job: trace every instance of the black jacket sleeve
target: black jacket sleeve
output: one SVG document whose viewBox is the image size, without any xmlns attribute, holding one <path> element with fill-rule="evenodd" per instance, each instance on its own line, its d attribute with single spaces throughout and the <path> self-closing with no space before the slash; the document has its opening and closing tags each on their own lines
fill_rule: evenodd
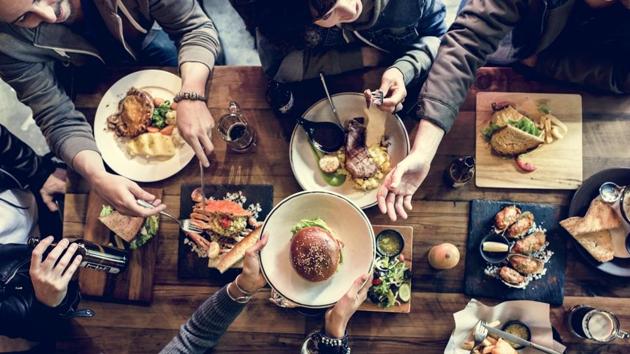
<svg viewBox="0 0 630 354">
<path fill-rule="evenodd" d="M 5 127 L 0 124 L 0 190 L 17 188 L 22 189 L 30 189 L 35 192 L 39 191 L 48 177 L 55 169 L 55 165 L 52 160 L 52 155 L 47 155 L 44 157 L 37 155 L 30 147 L 15 136 Z"/>
</svg>

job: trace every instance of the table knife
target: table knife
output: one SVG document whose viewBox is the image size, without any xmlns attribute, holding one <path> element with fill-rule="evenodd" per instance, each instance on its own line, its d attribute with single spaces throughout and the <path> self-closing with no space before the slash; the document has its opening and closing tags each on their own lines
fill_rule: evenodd
<svg viewBox="0 0 630 354">
<path fill-rule="evenodd" d="M 484 326 L 488 331 L 489 333 L 501 338 L 522 346 L 531 347 L 540 351 L 544 353 L 553 354 L 563 354 L 557 351 L 546 347 L 526 340 L 519 337 L 493 327 L 488 326 L 484 324 Z"/>
</svg>

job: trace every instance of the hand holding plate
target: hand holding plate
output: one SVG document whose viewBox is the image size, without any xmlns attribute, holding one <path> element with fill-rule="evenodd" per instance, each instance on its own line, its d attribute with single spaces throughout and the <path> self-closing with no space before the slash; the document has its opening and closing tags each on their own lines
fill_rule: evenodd
<svg viewBox="0 0 630 354">
<path fill-rule="evenodd" d="M 367 298 L 367 294 L 372 282 L 372 275 L 364 274 L 355 280 L 347 293 L 337 302 L 335 306 L 326 312 L 325 317 L 325 329 L 328 336 L 335 338 L 340 338 L 344 336 L 347 324 L 356 311 Z"/>
</svg>

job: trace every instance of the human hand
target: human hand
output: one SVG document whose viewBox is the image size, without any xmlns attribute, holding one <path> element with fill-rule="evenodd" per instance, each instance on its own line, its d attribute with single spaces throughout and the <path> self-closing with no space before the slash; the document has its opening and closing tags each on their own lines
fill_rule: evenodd
<svg viewBox="0 0 630 354">
<path fill-rule="evenodd" d="M 67 186 L 67 173 L 65 169 L 57 168 L 47 179 L 44 184 L 40 190 L 40 194 L 43 201 L 51 212 L 54 212 L 58 210 L 58 206 L 54 200 L 54 194 L 65 194 Z"/>
<path fill-rule="evenodd" d="M 124 177 L 103 171 L 88 180 L 92 187 L 106 202 L 119 212 L 127 215 L 147 217 L 158 213 L 167 207 L 153 195 L 145 191 L 136 183 Z M 154 204 L 155 208 L 148 208 L 142 207 L 137 204 L 137 198 Z"/>
<path fill-rule="evenodd" d="M 215 125 L 214 119 L 208 109 L 205 102 L 199 101 L 182 100 L 177 105 L 177 126 L 180 134 L 184 139 L 193 149 L 197 157 L 202 163 L 205 168 L 209 167 L 209 161 L 208 156 L 214 149 L 211 139 L 212 129 Z"/>
<path fill-rule="evenodd" d="M 44 253 L 52 243 L 54 238 L 51 235 L 43 240 L 32 250 L 31 263 L 29 272 L 35 295 L 38 301 L 50 307 L 56 307 L 61 304 L 66 296 L 69 283 L 80 264 L 83 256 L 79 255 L 73 258 L 78 248 L 77 244 L 72 244 L 66 239 L 61 240 L 42 262 L 42 257 Z"/>
<path fill-rule="evenodd" d="M 384 72 L 381 81 L 381 85 L 379 89 L 383 92 L 384 96 L 383 104 L 377 106 L 380 110 L 392 113 L 396 112 L 402 109 L 402 104 L 407 94 L 403 75 L 401 71 L 396 68 L 390 68 Z"/>
<path fill-rule="evenodd" d="M 413 195 L 428 175 L 430 167 L 420 152 L 415 152 L 410 154 L 395 166 L 386 176 L 377 193 L 377 199 L 380 211 L 384 214 L 387 213 L 392 221 L 397 221 L 397 214 L 404 219 L 408 218 L 405 209 L 412 210 L 412 205 L 411 203 Z"/>
<path fill-rule="evenodd" d="M 347 293 L 337 302 L 335 306 L 327 311 L 325 315 L 325 327 L 326 335 L 333 338 L 340 338 L 344 336 L 348 322 L 353 315 L 360 306 L 366 300 L 368 291 L 372 282 L 372 275 L 364 274 L 355 280 Z"/>
<path fill-rule="evenodd" d="M 266 285 L 266 281 L 260 271 L 260 265 L 258 255 L 261 249 L 267 244 L 268 238 L 268 234 L 264 234 L 260 240 L 258 240 L 256 244 L 247 251 L 243 261 L 243 269 L 241 273 L 237 278 L 238 284 L 241 289 L 250 293 L 254 293 Z"/>
</svg>

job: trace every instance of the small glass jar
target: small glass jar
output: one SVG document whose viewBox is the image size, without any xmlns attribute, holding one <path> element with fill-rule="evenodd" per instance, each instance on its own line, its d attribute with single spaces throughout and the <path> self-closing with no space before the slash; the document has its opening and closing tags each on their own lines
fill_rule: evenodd
<svg viewBox="0 0 630 354">
<path fill-rule="evenodd" d="M 219 119 L 217 129 L 221 137 L 227 144 L 228 148 L 235 152 L 244 153 L 252 150 L 256 145 L 256 137 L 255 132 L 249 124 L 241 112 L 239 105 L 235 102 L 231 101 L 228 106 L 229 113 L 223 116 Z"/>
</svg>

